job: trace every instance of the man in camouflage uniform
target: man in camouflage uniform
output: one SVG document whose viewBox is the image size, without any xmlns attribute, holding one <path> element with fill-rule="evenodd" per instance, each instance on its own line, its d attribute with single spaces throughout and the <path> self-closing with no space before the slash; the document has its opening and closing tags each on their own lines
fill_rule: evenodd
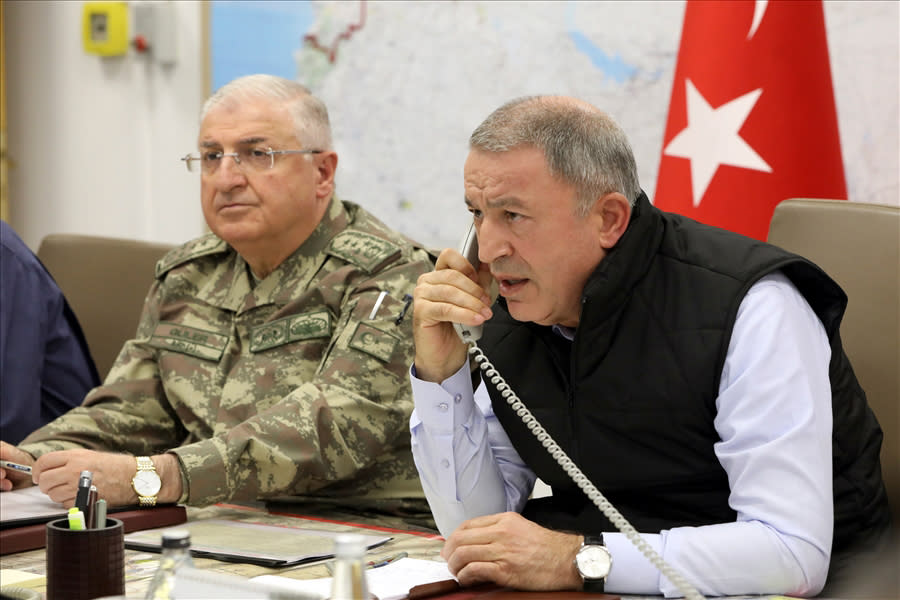
<svg viewBox="0 0 900 600">
<path fill-rule="evenodd" d="M 208 100 L 202 111 L 198 156 L 185 157 L 189 169 L 200 170 L 202 209 L 212 233 L 172 251 L 157 264 L 156 279 L 147 298 L 135 340 L 126 343 L 104 385 L 93 390 L 82 405 L 32 433 L 18 447 L 2 444 L 1 458 L 33 465 L 33 481 L 54 500 L 72 506 L 80 471 L 91 470 L 100 495 L 114 505 L 179 501 L 199 506 L 220 501 L 307 495 L 360 506 L 424 498 L 409 449 L 408 420 L 413 407 L 406 372 L 413 355 L 410 317 L 404 314 L 418 276 L 432 269 L 431 257 L 418 245 L 391 230 L 359 206 L 334 198 L 336 160 L 325 106 L 300 85 L 272 76 L 249 76 L 229 83 Z M 162 487 L 154 495 L 132 480 L 140 467 L 158 474 Z M 2 490 L 32 483 L 8 470 L 0 479 Z"/>
</svg>

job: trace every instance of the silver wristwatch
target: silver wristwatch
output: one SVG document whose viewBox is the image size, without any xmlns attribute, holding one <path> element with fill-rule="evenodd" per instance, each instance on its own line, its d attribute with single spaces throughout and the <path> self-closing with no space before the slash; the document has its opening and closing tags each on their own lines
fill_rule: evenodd
<svg viewBox="0 0 900 600">
<path fill-rule="evenodd" d="M 151 459 L 145 455 L 141 457 L 136 457 L 137 470 L 135 475 L 132 480 L 132 485 L 138 497 L 141 508 L 155 506 L 157 502 L 157 496 L 161 488 L 161 480 Z"/>
<path fill-rule="evenodd" d="M 577 570 L 583 581 L 583 591 L 593 593 L 603 592 L 605 580 L 610 571 L 612 563 L 612 556 L 604 544 L 602 535 L 585 535 L 581 548 L 577 552 L 574 562 Z"/>
</svg>

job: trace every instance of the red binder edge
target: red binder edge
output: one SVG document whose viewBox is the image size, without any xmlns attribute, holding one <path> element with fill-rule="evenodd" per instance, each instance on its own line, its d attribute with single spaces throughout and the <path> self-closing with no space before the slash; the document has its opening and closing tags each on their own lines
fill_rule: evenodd
<svg viewBox="0 0 900 600">
<path fill-rule="evenodd" d="M 122 520 L 124 528 L 124 533 L 153 528 L 175 525 L 186 522 L 187 516 L 185 507 L 181 505 L 169 505 L 146 509 L 137 509 L 112 512 L 108 512 L 108 517 Z M 46 522 L 25 526 L 0 530 L 0 555 L 8 554 L 46 547 Z"/>
</svg>

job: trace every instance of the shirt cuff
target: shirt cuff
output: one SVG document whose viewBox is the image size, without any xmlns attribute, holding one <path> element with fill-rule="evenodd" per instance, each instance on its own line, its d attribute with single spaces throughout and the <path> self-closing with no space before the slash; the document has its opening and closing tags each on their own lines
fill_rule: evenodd
<svg viewBox="0 0 900 600">
<path fill-rule="evenodd" d="M 604 542 L 612 557 L 612 566 L 606 580 L 605 591 L 610 592 L 647 595 L 660 595 L 659 581 L 660 577 L 660 572 L 633 544 L 624 534 L 603 532 Z M 663 539 L 663 534 L 642 534 L 642 538 L 657 554 L 662 555 Z"/>
<path fill-rule="evenodd" d="M 413 418 L 434 434 L 452 434 L 457 427 L 470 423 L 476 406 L 472 400 L 474 395 L 467 362 L 458 371 L 439 384 L 418 379 L 413 365 L 410 370 L 410 379 L 415 405 L 415 411 Z M 416 427 L 417 422 L 411 422 L 412 427 Z"/>
</svg>

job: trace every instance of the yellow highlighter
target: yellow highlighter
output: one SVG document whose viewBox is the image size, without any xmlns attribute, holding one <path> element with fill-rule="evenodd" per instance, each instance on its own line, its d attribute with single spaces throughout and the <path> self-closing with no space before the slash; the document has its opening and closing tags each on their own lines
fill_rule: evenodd
<svg viewBox="0 0 900 600">
<path fill-rule="evenodd" d="M 68 516 L 69 528 L 71 530 L 85 530 L 85 520 L 84 513 L 76 507 L 69 508 Z"/>
</svg>

